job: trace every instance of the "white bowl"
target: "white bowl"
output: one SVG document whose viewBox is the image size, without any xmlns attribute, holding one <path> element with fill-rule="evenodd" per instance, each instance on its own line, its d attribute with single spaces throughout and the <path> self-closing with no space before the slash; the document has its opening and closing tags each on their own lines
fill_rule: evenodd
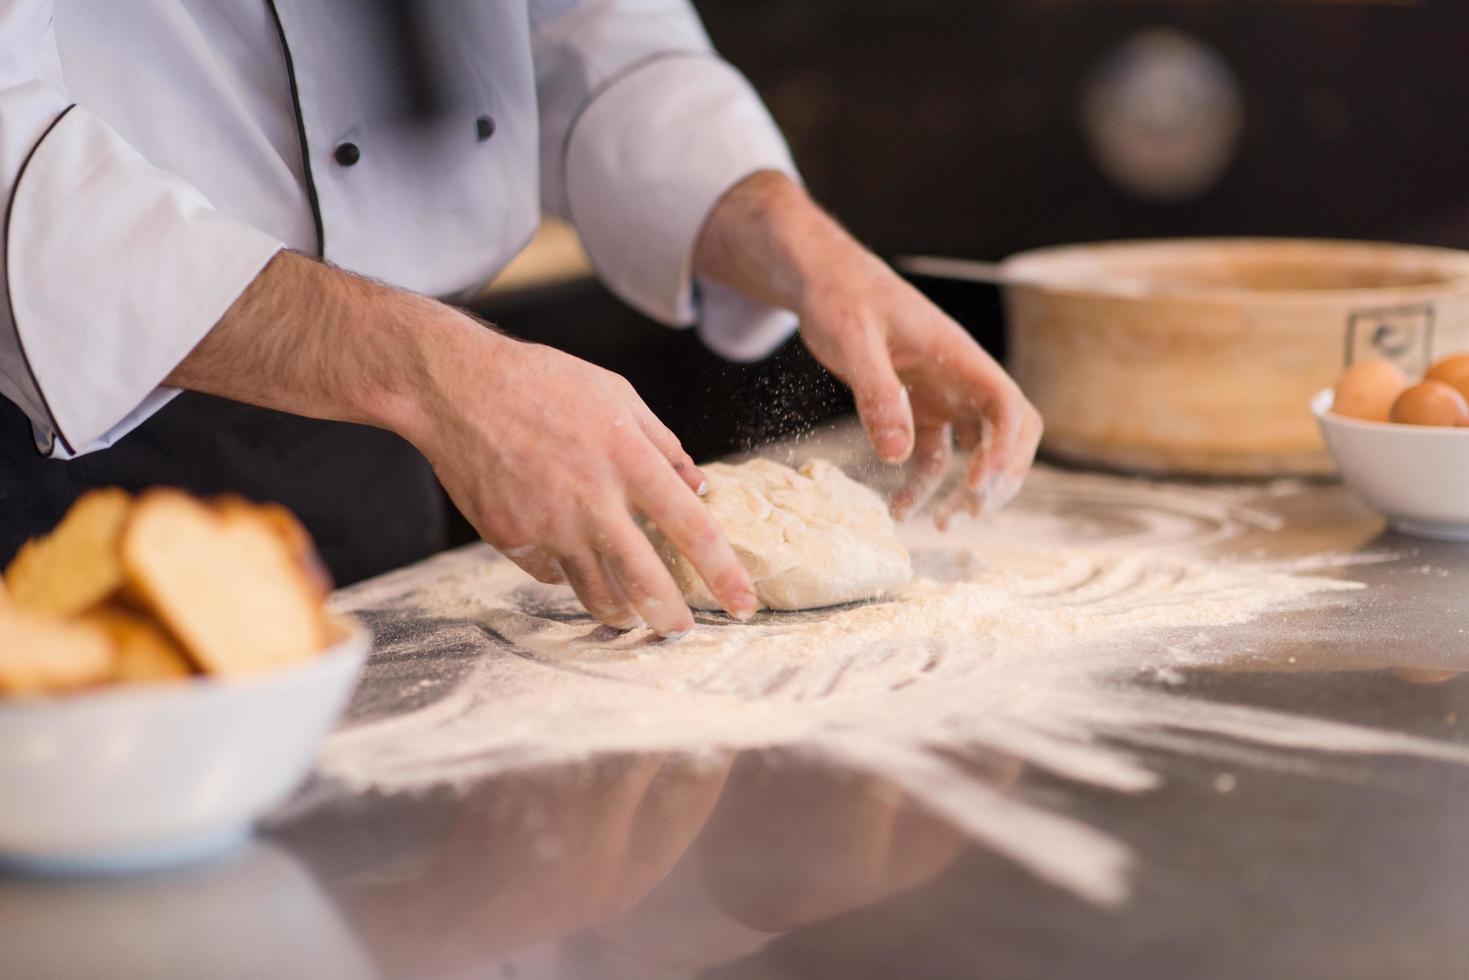
<svg viewBox="0 0 1469 980">
<path fill-rule="evenodd" d="M 1346 485 L 1369 505 L 1386 516 L 1394 529 L 1413 536 L 1450 541 L 1469 541 L 1469 428 L 1440 427 L 1364 421 L 1330 413 L 1335 394 L 1328 388 L 1314 396 L 1311 405 L 1328 448 Z"/>
<path fill-rule="evenodd" d="M 246 837 L 254 820 L 293 791 L 311 768 L 318 742 L 332 725 L 352 692 L 370 644 L 370 634 L 356 622 L 345 622 L 347 637 L 315 659 L 267 674 L 240 679 L 194 678 L 182 682 L 118 687 L 51 699 L 0 703 L 0 866 L 42 873 L 103 873 L 150 869 L 207 857 L 231 846 Z"/>
</svg>

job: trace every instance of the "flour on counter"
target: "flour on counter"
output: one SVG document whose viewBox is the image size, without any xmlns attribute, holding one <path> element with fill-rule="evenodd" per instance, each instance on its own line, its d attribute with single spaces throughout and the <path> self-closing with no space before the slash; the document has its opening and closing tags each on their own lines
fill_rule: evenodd
<svg viewBox="0 0 1469 980">
<path fill-rule="evenodd" d="M 482 546 L 454 552 L 338 594 L 337 611 L 377 610 L 433 624 L 391 644 L 393 657 L 429 656 L 449 638 L 474 652 L 437 698 L 414 710 L 358 719 L 326 740 L 318 769 L 325 785 L 392 793 L 471 783 L 489 774 L 617 751 L 711 752 L 764 747 L 800 747 L 878 776 L 1045 879 L 1098 903 L 1116 903 L 1127 896 L 1131 855 L 1124 844 L 1077 820 L 991 786 L 955 760 L 957 750 L 981 749 L 1083 785 L 1130 793 L 1154 788 L 1161 778 L 1136 749 L 1165 747 L 1239 764 L 1279 750 L 1403 754 L 1469 763 L 1469 748 L 1360 727 L 1189 697 L 1177 690 L 1180 668 L 1221 665 L 1248 652 L 1229 649 L 1227 628 L 1279 610 L 1333 608 L 1359 587 L 1318 560 L 1311 576 L 1289 568 L 1207 557 L 1208 547 L 1245 533 L 1271 533 L 1281 518 L 1252 504 L 1259 490 L 1185 488 L 1041 469 L 1013 509 L 942 535 L 919 525 L 903 530 L 919 578 L 898 598 L 804 613 L 767 613 L 746 624 L 702 613 L 693 632 L 675 643 L 655 642 L 645 630 L 621 635 L 599 627 L 580 611 L 568 588 L 541 586 Z"/>
</svg>

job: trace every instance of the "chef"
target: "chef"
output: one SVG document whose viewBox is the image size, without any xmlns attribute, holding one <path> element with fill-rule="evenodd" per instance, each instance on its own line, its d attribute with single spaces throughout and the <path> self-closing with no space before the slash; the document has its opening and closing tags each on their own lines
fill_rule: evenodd
<svg viewBox="0 0 1469 980">
<path fill-rule="evenodd" d="M 747 575 L 698 498 L 704 477 L 624 379 L 555 350 L 510 339 L 449 304 L 473 296 L 529 241 L 543 210 L 573 223 L 602 281 L 636 309 L 672 326 L 694 325 L 709 348 L 733 360 L 761 359 L 798 329 L 812 354 L 853 389 L 864 427 L 882 461 L 914 461 L 894 508 L 911 511 L 948 469 L 954 445 L 971 455 L 950 508 L 996 506 L 1013 494 L 1034 456 L 1040 420 L 1009 378 L 963 331 L 842 230 L 805 194 L 781 136 L 749 84 L 716 54 L 685 0 L 152 0 L 0 0 L 0 179 L 6 202 L 0 262 L 0 562 L 90 486 L 167 484 L 280 500 L 302 515 L 340 579 L 350 581 L 425 556 L 443 545 L 442 486 L 483 537 L 541 582 L 568 581 L 593 616 L 617 629 L 643 622 L 665 636 L 691 627 L 690 613 L 634 518 L 651 519 L 687 555 L 729 612 L 744 618 L 756 605 Z"/>
</svg>

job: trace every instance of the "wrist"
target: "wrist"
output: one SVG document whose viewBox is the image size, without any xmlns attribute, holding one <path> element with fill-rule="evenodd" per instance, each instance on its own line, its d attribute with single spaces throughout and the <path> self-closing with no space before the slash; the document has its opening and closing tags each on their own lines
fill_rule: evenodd
<svg viewBox="0 0 1469 980">
<path fill-rule="evenodd" d="M 764 171 L 745 178 L 725 195 L 709 218 L 696 248 L 694 270 L 765 303 L 801 313 L 808 305 L 811 297 L 853 270 L 852 266 L 877 260 L 808 196 L 804 188 L 779 171 Z"/>
<path fill-rule="evenodd" d="M 379 375 L 380 383 L 361 393 L 360 409 L 368 423 L 394 432 L 422 450 L 456 423 L 462 399 L 495 384 L 487 375 L 499 364 L 515 342 L 443 303 L 415 294 L 392 291 L 392 298 L 383 304 L 382 334 L 388 343 L 386 354 L 390 368 Z"/>
<path fill-rule="evenodd" d="M 694 271 L 739 291 L 762 303 L 794 310 L 801 302 L 809 267 L 805 257 L 810 250 L 809 236 L 824 232 L 816 217 L 825 217 L 798 184 L 782 173 L 764 170 L 740 181 L 722 197 L 708 218 L 698 240 L 694 256 Z"/>
</svg>

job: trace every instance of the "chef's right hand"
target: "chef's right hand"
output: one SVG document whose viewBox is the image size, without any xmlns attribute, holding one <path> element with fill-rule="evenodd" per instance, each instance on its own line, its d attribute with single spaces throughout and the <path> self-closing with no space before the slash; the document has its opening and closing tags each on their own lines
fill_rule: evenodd
<svg viewBox="0 0 1469 980">
<path fill-rule="evenodd" d="M 484 328 L 453 332 L 455 341 L 430 353 L 434 382 L 423 396 L 415 432 L 405 433 L 428 458 L 452 499 L 482 537 L 536 579 L 546 583 L 569 582 L 588 611 L 606 626 L 624 630 L 645 623 L 663 637 L 691 630 L 694 621 L 680 591 L 639 526 L 636 514 L 648 518 L 688 558 L 726 610 L 738 618 L 749 618 L 757 604 L 749 576 L 698 495 L 708 485 L 690 457 L 624 378 L 549 347 L 519 342 Z"/>
<path fill-rule="evenodd" d="M 703 476 L 669 430 L 661 424 L 623 378 L 554 350 L 511 340 L 439 301 L 360 278 L 306 256 L 284 251 L 277 253 L 200 342 L 167 376 L 170 385 L 317 418 L 369 424 L 397 432 L 424 453 L 457 506 L 485 539 L 542 582 L 569 581 L 588 610 L 609 627 L 630 628 L 642 621 L 664 636 L 689 630 L 694 622 L 679 590 L 636 522 L 635 513 L 648 518 L 688 558 L 726 610 L 746 619 L 757 605 L 747 573 L 697 495 Z"/>
</svg>

